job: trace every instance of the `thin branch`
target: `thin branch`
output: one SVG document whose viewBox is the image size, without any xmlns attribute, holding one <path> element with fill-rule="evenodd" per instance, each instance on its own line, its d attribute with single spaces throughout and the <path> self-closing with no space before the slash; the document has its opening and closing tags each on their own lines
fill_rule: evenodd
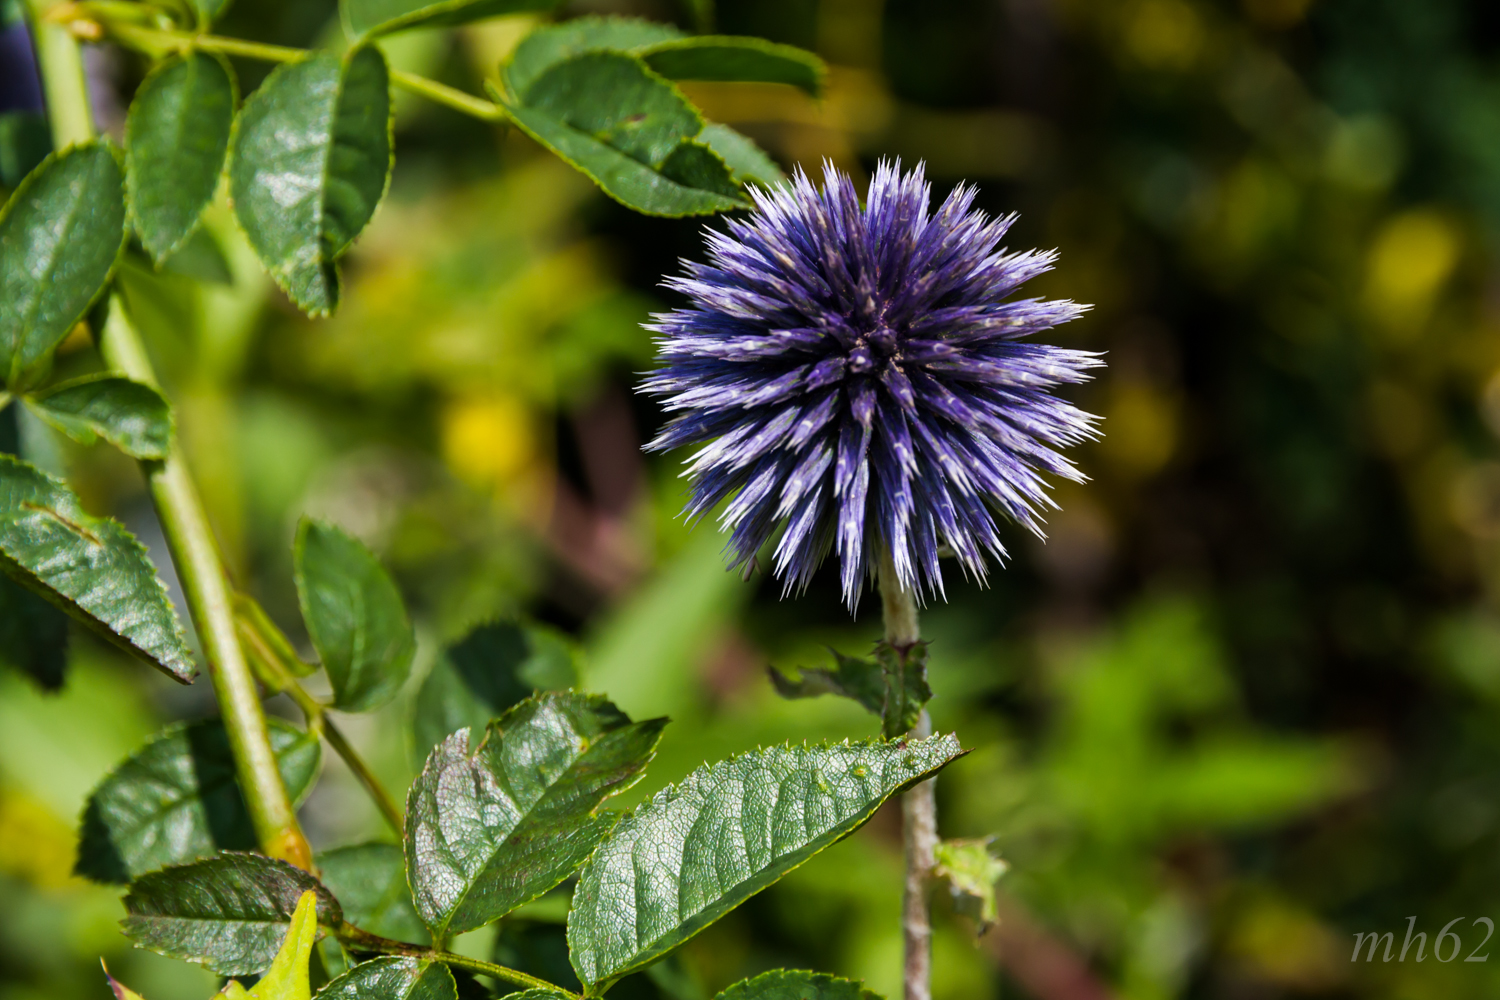
<svg viewBox="0 0 1500 1000">
<path fill-rule="evenodd" d="M 541 989 L 578 1000 L 578 995 L 560 986 L 518 970 L 439 949 L 431 949 L 382 937 L 345 923 L 334 932 L 340 941 L 354 950 L 439 961 L 451 966 L 482 974 L 524 988 Z"/>
</svg>

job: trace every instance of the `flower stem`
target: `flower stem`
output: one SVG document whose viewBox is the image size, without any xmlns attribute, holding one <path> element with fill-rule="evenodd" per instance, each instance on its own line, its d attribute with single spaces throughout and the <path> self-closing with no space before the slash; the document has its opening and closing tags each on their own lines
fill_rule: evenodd
<svg viewBox="0 0 1500 1000">
<path fill-rule="evenodd" d="M 404 831 L 404 817 L 401 810 L 367 764 L 326 712 L 328 707 L 318 701 L 297 682 L 283 649 L 290 647 L 283 636 L 270 634 L 265 622 L 258 620 L 265 613 L 253 614 L 246 605 L 256 606 L 246 598 L 239 602 L 237 608 L 238 630 L 255 674 L 268 689 L 288 695 L 304 714 L 309 729 L 318 731 L 343 760 L 365 789 L 384 818 L 399 837 Z"/>
<path fill-rule="evenodd" d="M 377 936 L 347 923 L 336 930 L 336 936 L 345 944 L 356 950 L 404 956 L 439 961 L 445 964 L 475 972 L 521 987 L 539 989 L 578 1000 L 578 995 L 557 985 L 518 970 L 436 948 L 430 949 Z"/>
<path fill-rule="evenodd" d="M 131 48 L 156 56 L 169 52 L 197 50 L 273 62 L 294 62 L 311 54 L 305 49 L 260 43 L 225 37 L 148 27 L 122 20 L 109 5 L 85 2 L 62 5 L 53 22 L 64 21 L 87 33 L 99 32 Z M 482 120 L 493 122 L 506 120 L 504 107 L 420 75 L 393 69 L 390 81 L 398 87 Z M 55 30 L 68 31 L 61 24 Z"/>
<path fill-rule="evenodd" d="M 938 842 L 934 788 L 934 779 L 928 779 L 908 790 L 902 797 L 905 874 L 903 890 L 904 1000 L 930 1000 L 931 956 L 931 926 L 927 895 Z M 878 570 L 886 641 L 900 652 L 920 639 L 917 605 L 914 593 L 902 587 L 889 552 L 883 554 Z M 909 735 L 915 738 L 925 738 L 933 733 L 930 718 L 925 708 Z"/>
<path fill-rule="evenodd" d="M 141 462 L 202 649 L 236 764 L 236 771 L 262 851 L 308 870 L 313 862 L 311 850 L 301 831 L 272 751 L 266 720 L 251 671 L 239 641 L 230 590 L 205 511 L 178 444 L 174 443 L 167 460 Z M 110 301 L 109 317 L 99 337 L 99 349 L 109 367 L 136 381 L 156 386 L 155 374 L 140 337 L 118 295 Z"/>
</svg>

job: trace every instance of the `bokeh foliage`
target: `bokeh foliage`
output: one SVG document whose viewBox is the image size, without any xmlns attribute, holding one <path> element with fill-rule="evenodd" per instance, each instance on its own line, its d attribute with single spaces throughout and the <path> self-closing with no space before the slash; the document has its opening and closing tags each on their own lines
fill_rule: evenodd
<svg viewBox="0 0 1500 1000">
<path fill-rule="evenodd" d="M 1500 984 L 1496 963 L 1349 963 L 1353 933 L 1491 915 L 1500 891 L 1500 726 L 1500 326 L 1493 255 L 1500 228 L 1500 19 L 1480 0 L 730 0 L 642 3 L 619 11 L 810 47 L 832 64 L 821 100 L 782 85 L 682 85 L 708 116 L 753 136 L 786 167 L 827 158 L 858 172 L 882 154 L 925 159 L 939 189 L 968 178 L 991 211 L 1020 210 L 1015 244 L 1060 247 L 1061 265 L 1038 291 L 1097 305 L 1063 333 L 1070 345 L 1109 351 L 1109 374 L 1074 398 L 1105 417 L 1106 439 L 1079 454 L 1094 483 L 1062 491 L 1045 548 L 1022 540 L 989 591 L 950 583 L 951 604 L 927 612 L 936 722 L 978 748 L 939 782 L 946 833 L 987 838 L 1010 864 L 997 926 L 976 947 L 966 917 L 940 916 L 936 992 L 943 1000 L 1036 994 L 1038 955 L 1072 956 L 1123 997 L 1251 996 L 1488 997 Z M 653 773 L 631 798 L 746 746 L 789 738 L 868 735 L 870 723 L 852 704 L 777 701 L 762 667 L 827 664 L 823 644 L 863 656 L 879 626 L 847 622 L 831 575 L 791 604 L 768 581 L 724 575 L 716 536 L 673 520 L 682 495 L 674 463 L 642 461 L 634 449 L 662 417 L 630 392 L 651 351 L 637 323 L 667 302 L 658 278 L 699 247 L 698 223 L 632 216 L 523 136 L 398 98 L 392 195 L 347 259 L 341 310 L 322 325 L 302 320 L 260 273 L 222 202 L 207 219 L 226 256 L 185 275 L 127 263 L 123 289 L 150 338 L 230 565 L 287 629 L 298 621 L 290 544 L 301 515 L 325 518 L 369 542 L 396 571 L 417 627 L 414 679 L 392 705 L 347 727 L 394 786 L 411 778 L 411 749 L 395 737 L 441 647 L 487 616 L 524 613 L 581 639 L 586 680 L 636 718 L 672 714 Z M 76 820 L 94 783 L 168 720 L 208 714 L 204 688 L 178 689 L 78 633 L 61 693 L 45 695 L 20 662 L 0 682 L 0 999 L 102 997 L 96 956 L 154 1000 L 209 995 L 202 973 L 124 948 L 115 893 L 71 878 Z M 899 880 L 895 822 L 881 818 L 690 944 L 679 962 L 619 989 L 692 1000 L 775 964 L 833 969 L 896 993 Z M 4 433 L 39 464 L 67 472 L 91 512 L 117 514 L 148 543 L 158 538 L 135 466 L 106 447 L 82 448 L 11 407 Z M 515 19 L 382 41 L 390 61 L 476 92 L 524 32 Z M 223 20 L 224 33 L 301 46 L 338 37 L 337 13 L 327 0 L 237 0 Z M 303 811 L 319 850 L 362 841 L 382 829 L 347 773 L 332 761 Z M 476 955 L 507 947 L 545 963 L 560 917 L 542 902 L 492 940 L 461 939 Z M 22 119 L 6 120 L 0 184 L 15 183 L 36 138 Z M 0 101 L 20 108 L 31 100 L 9 28 L 0 58 Z M 100 51 L 91 66 L 124 96 L 141 81 L 134 57 Z M 88 374 L 88 352 L 64 346 L 59 375 Z M 259 85 L 265 66 L 234 63 L 243 90 Z M 99 107 L 104 125 L 122 129 L 117 106 Z"/>
</svg>

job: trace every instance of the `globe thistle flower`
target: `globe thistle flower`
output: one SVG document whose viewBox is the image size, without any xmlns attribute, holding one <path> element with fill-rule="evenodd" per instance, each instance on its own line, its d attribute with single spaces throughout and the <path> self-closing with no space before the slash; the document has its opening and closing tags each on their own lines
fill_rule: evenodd
<svg viewBox="0 0 1500 1000">
<path fill-rule="evenodd" d="M 780 529 L 773 564 L 787 591 L 804 588 L 830 550 L 838 555 L 844 599 L 855 610 L 864 577 L 888 550 L 903 588 L 918 594 L 942 594 L 939 552 L 949 549 L 966 572 L 983 581 L 987 555 L 1005 558 L 995 518 L 1000 513 L 1042 537 L 1039 510 L 1053 506 L 1042 473 L 1080 482 L 1084 477 L 1058 449 L 1095 436 L 1096 418 L 1049 393 L 1056 384 L 1079 382 L 1100 362 L 1098 354 L 1025 342 L 1025 338 L 1077 317 L 1088 307 L 1065 301 L 1012 297 L 1022 283 L 1052 268 L 1055 252 L 1010 252 L 998 247 L 1016 216 L 993 219 L 971 208 L 976 189 L 961 185 L 932 215 L 922 166 L 903 176 L 898 162 L 879 165 L 862 208 L 850 179 L 827 164 L 821 193 L 800 170 L 789 186 L 753 193 L 755 213 L 707 236 L 709 263 L 684 262 L 686 273 L 665 283 L 690 298 L 690 306 L 653 316 L 661 366 L 643 384 L 674 416 L 648 450 L 703 444 L 686 469 L 693 485 L 685 513 L 694 519 L 730 497 L 721 517 L 734 567 L 746 563 Z"/>
</svg>

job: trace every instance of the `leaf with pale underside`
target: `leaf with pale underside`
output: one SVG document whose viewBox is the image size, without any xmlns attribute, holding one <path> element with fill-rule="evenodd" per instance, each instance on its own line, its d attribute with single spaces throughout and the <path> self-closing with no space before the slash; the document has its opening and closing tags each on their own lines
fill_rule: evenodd
<svg viewBox="0 0 1500 1000">
<path fill-rule="evenodd" d="M 337 306 L 341 290 L 336 262 L 371 219 L 387 188 L 392 162 L 390 75 L 381 50 L 368 44 L 355 48 L 342 60 L 323 52 L 277 68 L 245 103 L 235 141 L 230 180 L 236 214 L 254 250 L 275 281 L 300 308 L 311 315 L 327 315 Z"/>
<path fill-rule="evenodd" d="M 196 672 L 179 620 L 142 544 L 115 520 L 90 516 L 68 486 L 18 458 L 0 453 L 0 569 L 109 640 L 152 663 L 177 680 L 188 683 Z"/>
<path fill-rule="evenodd" d="M 269 968 L 286 935 L 303 892 L 315 892 L 318 923 L 325 928 L 338 928 L 343 920 L 338 901 L 310 874 L 283 861 L 253 854 L 225 853 L 214 858 L 147 874 L 134 882 L 124 900 L 128 915 L 122 923 L 124 934 L 140 946 L 167 956 L 201 964 L 221 975 L 259 974 Z"/>
<path fill-rule="evenodd" d="M 236 767 L 226 731 L 220 719 L 170 726 L 120 764 L 91 792 L 84 811 L 76 873 L 96 881 L 124 883 L 149 872 L 215 855 L 219 850 L 250 850 L 256 846 L 253 825 L 236 778 Z M 280 719 L 267 719 L 271 746 L 284 784 L 293 803 L 300 802 L 312 788 L 322 760 L 319 738 Z"/>
<path fill-rule="evenodd" d="M 173 428 L 172 411 L 167 401 L 152 387 L 115 375 L 97 374 L 61 383 L 24 397 L 27 407 L 53 427 L 79 443 L 92 444 L 102 438 L 132 457 L 153 460 L 165 459 L 170 449 Z"/>
<path fill-rule="evenodd" d="M 505 15 L 549 10 L 558 5 L 559 0 L 340 0 L 340 8 L 346 29 L 352 38 L 372 38 L 416 28 L 450 27 Z"/>
<path fill-rule="evenodd" d="M 408 885 L 402 848 L 394 844 L 370 843 L 340 848 L 318 854 L 317 863 L 323 883 L 339 900 L 347 920 L 361 929 L 386 938 L 421 944 L 429 943 L 430 935 L 415 910 Z"/>
<path fill-rule="evenodd" d="M 30 174 L 0 212 L 0 374 L 10 391 L 21 391 L 39 382 L 50 367 L 53 351 L 81 319 L 104 288 L 126 241 L 124 177 L 114 151 L 103 142 L 92 142 L 70 148 L 48 158 Z"/>
<path fill-rule="evenodd" d="M 633 209 L 649 214 L 676 216 L 713 213 L 748 206 L 725 161 L 697 139 L 705 121 L 677 88 L 629 54 L 594 50 L 550 65 L 521 91 L 501 97 L 512 120 L 528 134 L 595 181 L 607 194 Z"/>
<path fill-rule="evenodd" d="M 311 638 L 334 690 L 334 707 L 350 712 L 369 711 L 392 700 L 408 676 L 415 651 L 415 637 L 398 589 L 378 560 L 362 543 L 333 525 L 305 519 L 299 527 L 294 552 L 296 586 L 303 615 Z"/>
<path fill-rule="evenodd" d="M 718 994 L 714 1000 L 882 1000 L 878 995 L 865 988 L 862 982 L 802 970 L 775 970 L 735 983 Z"/>
<path fill-rule="evenodd" d="M 228 150 L 237 98 L 236 84 L 224 58 L 199 51 L 166 59 L 143 82 L 132 102 L 126 124 L 126 169 L 128 202 L 132 219 L 145 248 L 159 266 L 186 244 L 198 227 L 203 211 L 215 195 Z"/>
<path fill-rule="evenodd" d="M 385 956 L 358 965 L 325 985 L 317 994 L 318 1000 L 458 1000 L 457 986 L 451 971 L 442 963 L 407 957 Z"/>
<path fill-rule="evenodd" d="M 437 937 L 485 925 L 553 888 L 577 869 L 614 824 L 616 816 L 596 811 L 603 801 L 636 781 L 651 758 L 666 719 L 635 722 L 602 697 L 572 693 L 548 693 L 523 701 L 489 726 L 483 743 L 471 753 L 468 730 L 459 730 L 436 748 L 408 794 L 405 844 L 407 868 L 418 912 Z"/>
<path fill-rule="evenodd" d="M 862 826 L 885 800 L 942 769 L 963 753 L 955 736 L 938 736 L 922 741 L 774 747 L 753 751 L 694 771 L 681 784 L 664 790 L 621 820 L 608 840 L 601 844 L 581 871 L 567 925 L 572 962 L 581 981 L 592 988 L 647 966 L 801 864 Z"/>
</svg>

